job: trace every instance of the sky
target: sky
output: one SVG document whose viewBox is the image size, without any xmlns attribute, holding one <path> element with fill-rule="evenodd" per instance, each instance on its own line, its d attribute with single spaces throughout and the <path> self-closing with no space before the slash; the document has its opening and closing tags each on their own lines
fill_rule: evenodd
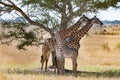
<svg viewBox="0 0 120 80">
<path fill-rule="evenodd" d="M 95 14 L 90 14 L 86 16 L 90 16 L 92 17 L 95 15 L 101 20 L 109 20 L 109 21 L 112 21 L 112 20 L 120 20 L 120 8 L 119 9 L 109 8 L 107 10 L 101 10 L 98 13 L 95 13 Z M 11 18 L 14 18 L 16 15 L 13 13 L 14 15 L 10 15 L 10 14 L 4 14 L 3 16 L 0 17 L 4 19 L 11 19 Z M 15 15 L 15 16 L 14 15 Z"/>
<path fill-rule="evenodd" d="M 114 20 L 120 20 L 120 9 L 116 9 L 110 8 L 109 9 L 102 11 L 98 11 L 100 12 L 96 15 L 102 20 L 111 20 L 109 21 Z"/>
</svg>

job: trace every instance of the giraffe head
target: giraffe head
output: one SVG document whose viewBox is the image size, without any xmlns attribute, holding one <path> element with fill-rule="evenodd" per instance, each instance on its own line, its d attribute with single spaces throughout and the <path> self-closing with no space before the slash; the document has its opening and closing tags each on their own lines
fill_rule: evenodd
<svg viewBox="0 0 120 80">
<path fill-rule="evenodd" d="M 90 19 L 84 15 L 77 21 L 86 22 L 88 22 Z"/>
<path fill-rule="evenodd" d="M 78 22 L 78 26 L 79 25 L 77 30 L 80 30 L 82 26 L 83 27 L 91 20 L 89 18 L 84 15 L 78 20 L 77 24 Z"/>
<path fill-rule="evenodd" d="M 95 24 L 94 23 L 98 24 L 102 26 L 103 24 L 95 15 L 91 20 L 91 24 Z"/>
</svg>

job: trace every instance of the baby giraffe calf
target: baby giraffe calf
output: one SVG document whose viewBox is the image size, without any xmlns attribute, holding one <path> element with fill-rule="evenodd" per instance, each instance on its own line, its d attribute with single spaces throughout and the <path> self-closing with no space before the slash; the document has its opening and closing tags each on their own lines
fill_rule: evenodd
<svg viewBox="0 0 120 80">
<path fill-rule="evenodd" d="M 46 43 L 45 42 L 42 46 L 42 53 L 40 63 L 41 61 L 42 66 L 41 67 L 41 72 L 43 69 L 44 63 L 45 61 L 45 71 L 47 71 L 47 66 L 50 54 L 50 49 Z M 54 60 L 55 60 L 55 65 L 57 65 L 56 58 L 56 56 Z M 56 66 L 52 67 L 55 68 L 54 72 L 56 72 Z"/>
<path fill-rule="evenodd" d="M 50 55 L 50 51 L 48 46 L 46 46 L 48 45 L 44 43 L 42 46 L 42 50 L 41 61 L 42 66 L 41 67 L 41 72 L 43 69 L 44 61 L 45 63 L 45 71 L 47 71 L 47 67 L 48 61 Z"/>
</svg>

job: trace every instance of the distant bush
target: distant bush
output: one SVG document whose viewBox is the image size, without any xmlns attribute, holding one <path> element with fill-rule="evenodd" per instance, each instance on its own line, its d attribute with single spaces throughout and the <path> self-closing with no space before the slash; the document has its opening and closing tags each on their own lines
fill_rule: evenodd
<svg viewBox="0 0 120 80">
<path fill-rule="evenodd" d="M 97 33 L 97 31 L 95 34 L 107 35 L 119 35 L 119 33 L 109 32 L 101 32 Z"/>
<path fill-rule="evenodd" d="M 103 43 L 105 44 L 102 44 L 103 49 L 109 51 L 110 51 L 110 47 L 109 47 L 108 43 Z"/>
<path fill-rule="evenodd" d="M 118 47 L 120 50 L 120 43 L 118 43 L 117 45 L 117 49 Z"/>
</svg>

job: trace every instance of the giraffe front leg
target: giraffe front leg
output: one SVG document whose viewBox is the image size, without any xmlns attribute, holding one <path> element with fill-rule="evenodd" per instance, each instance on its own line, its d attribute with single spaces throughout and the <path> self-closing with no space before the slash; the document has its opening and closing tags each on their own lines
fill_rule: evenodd
<svg viewBox="0 0 120 80">
<path fill-rule="evenodd" d="M 57 57 L 55 57 L 55 64 L 54 73 L 56 73 L 57 65 Z"/>
<path fill-rule="evenodd" d="M 56 55 L 54 50 L 52 53 L 52 67 L 56 66 Z"/>
<path fill-rule="evenodd" d="M 65 57 L 63 61 L 63 67 L 65 73 Z"/>
<path fill-rule="evenodd" d="M 48 60 L 47 58 L 45 68 L 45 73 L 47 70 L 47 66 Z"/>
<path fill-rule="evenodd" d="M 64 57 L 61 61 L 61 65 L 62 75 L 64 74 Z"/>
</svg>

